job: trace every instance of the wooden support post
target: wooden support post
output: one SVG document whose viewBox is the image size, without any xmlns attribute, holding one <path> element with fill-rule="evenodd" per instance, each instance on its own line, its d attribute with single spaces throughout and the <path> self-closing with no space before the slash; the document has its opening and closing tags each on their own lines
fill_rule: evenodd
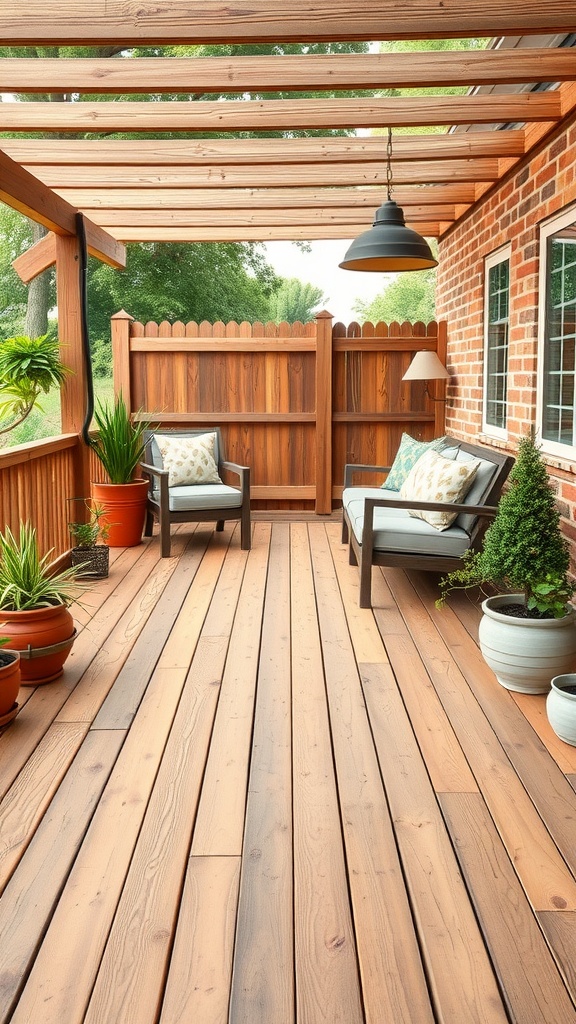
<svg viewBox="0 0 576 1024">
<path fill-rule="evenodd" d="M 121 393 L 129 413 L 132 412 L 131 391 L 130 356 L 130 323 L 135 319 L 123 309 L 111 317 L 112 352 L 114 388 L 115 396 Z"/>
<path fill-rule="evenodd" d="M 438 400 L 434 402 L 435 422 L 435 428 L 434 437 L 440 437 L 445 433 L 446 427 L 446 400 Z M 446 366 L 447 352 L 447 325 L 445 320 L 438 321 L 437 328 L 438 332 L 437 349 L 437 355 L 444 367 Z M 437 399 L 445 399 L 446 395 L 446 380 L 439 380 L 435 382 L 435 395 Z"/>
<path fill-rule="evenodd" d="M 80 253 L 78 239 L 73 236 L 56 235 L 56 262 L 58 325 L 61 359 L 72 371 L 67 377 L 61 391 L 61 420 L 63 433 L 81 433 L 86 411 L 86 371 L 82 344 L 81 315 Z M 79 436 L 74 459 L 74 494 L 69 497 L 88 497 L 90 489 L 89 451 Z"/>
<path fill-rule="evenodd" d="M 333 318 L 330 313 L 323 311 L 316 315 L 316 481 L 316 499 L 315 510 L 316 514 L 329 514 L 332 510 L 332 332 Z"/>
</svg>

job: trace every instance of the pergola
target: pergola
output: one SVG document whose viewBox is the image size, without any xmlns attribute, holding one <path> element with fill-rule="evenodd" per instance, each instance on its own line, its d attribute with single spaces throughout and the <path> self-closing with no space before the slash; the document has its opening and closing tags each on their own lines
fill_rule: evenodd
<svg viewBox="0 0 576 1024">
<path fill-rule="evenodd" d="M 388 128 L 447 126 L 446 134 L 396 136 L 393 145 L 394 198 L 404 209 L 408 223 L 426 236 L 439 238 L 527 154 L 558 128 L 576 106 L 576 49 L 560 45 L 574 28 L 572 0 L 545 3 L 487 0 L 480 5 L 463 0 L 352 5 L 343 1 L 278 3 L 256 0 L 250 5 L 186 4 L 169 0 L 151 9 L 126 10 L 124 5 L 96 0 L 88 14 L 73 2 L 12 4 L 1 0 L 0 43 L 7 45 L 110 45 L 126 47 L 172 43 L 262 43 L 444 38 L 468 36 L 489 37 L 502 45 L 469 52 L 443 52 L 176 59 L 5 59 L 0 62 L 0 91 L 87 95 L 86 102 L 3 102 L 2 126 L 6 131 L 55 133 L 174 132 L 196 133 L 193 139 L 165 141 L 49 138 L 2 141 L 0 197 L 62 236 L 73 234 L 73 208 L 87 214 L 89 250 L 118 267 L 124 261 L 119 241 L 227 241 L 352 238 L 370 225 L 372 211 L 381 203 L 386 182 L 385 143 L 381 137 L 205 138 L 209 133 Z M 371 98 L 250 99 L 250 94 L 321 90 L 373 90 Z M 190 93 L 189 102 L 93 102 L 88 95 L 144 93 Z M 28 276 L 55 259 L 55 240 L 49 235 L 26 264 Z M 379 89 L 429 87 L 427 96 L 378 97 Z M 433 88 L 446 85 L 472 87 L 466 96 L 436 96 Z M 198 97 L 218 93 L 245 94 L 246 98 L 214 101 Z"/>
</svg>

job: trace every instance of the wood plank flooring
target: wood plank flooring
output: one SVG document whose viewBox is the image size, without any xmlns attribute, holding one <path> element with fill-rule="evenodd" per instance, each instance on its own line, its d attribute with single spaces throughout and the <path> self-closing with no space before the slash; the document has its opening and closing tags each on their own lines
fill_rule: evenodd
<svg viewBox="0 0 576 1024">
<path fill-rule="evenodd" d="M 238 531 L 183 527 L 173 537 L 173 558 L 160 560 L 158 538 L 113 554 L 109 579 L 95 583 L 76 617 L 79 634 L 61 680 L 19 693 L 19 716 L 0 733 L 0 1024 L 576 1024 L 576 749 L 559 742 L 547 723 L 543 698 L 513 695 L 498 685 L 476 648 L 478 603 L 461 594 L 444 610 L 435 609 L 436 576 L 374 569 L 373 610 L 358 609 L 358 571 L 349 565 L 335 518 L 285 521 L 260 514 L 253 525 L 253 548 L 241 552 Z"/>
</svg>

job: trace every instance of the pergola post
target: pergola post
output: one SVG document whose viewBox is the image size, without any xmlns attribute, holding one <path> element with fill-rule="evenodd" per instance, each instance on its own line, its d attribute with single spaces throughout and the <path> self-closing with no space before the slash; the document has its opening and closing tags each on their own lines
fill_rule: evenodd
<svg viewBox="0 0 576 1024">
<path fill-rule="evenodd" d="M 316 514 L 329 514 L 332 509 L 332 332 L 333 316 L 325 310 L 316 315 L 316 480 L 316 499 L 315 510 Z"/>
<path fill-rule="evenodd" d="M 80 251 L 78 238 L 74 236 L 56 235 L 56 262 L 58 325 L 61 360 L 72 370 L 61 388 L 61 420 L 63 433 L 81 433 L 86 410 L 86 370 L 82 340 L 81 306 Z M 88 497 L 90 488 L 89 450 L 80 440 L 75 451 L 74 466 L 74 497 Z"/>
</svg>

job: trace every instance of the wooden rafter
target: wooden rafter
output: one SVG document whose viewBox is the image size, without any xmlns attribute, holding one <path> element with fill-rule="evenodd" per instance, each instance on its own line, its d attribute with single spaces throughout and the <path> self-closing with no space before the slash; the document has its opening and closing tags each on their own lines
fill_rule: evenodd
<svg viewBox="0 0 576 1024">
<path fill-rule="evenodd" d="M 143 227 L 129 225 L 110 228 L 110 233 L 123 242 L 169 242 L 173 241 L 192 242 L 245 242 L 252 241 L 344 239 L 353 238 L 371 225 L 372 219 L 368 217 L 364 220 L 350 225 L 318 223 L 314 225 L 259 226 L 237 227 L 227 225 L 224 218 L 220 223 L 205 227 L 190 225 L 177 226 Z M 418 222 L 414 225 L 420 233 L 428 237 L 437 237 L 450 227 L 452 222 Z"/>
<path fill-rule="evenodd" d="M 82 209 L 169 209 L 176 210 L 264 208 L 302 208 L 324 206 L 350 206 L 367 207 L 378 206 L 385 190 L 381 186 L 368 188 L 266 189 L 245 189 L 233 188 L 225 190 L 209 189 L 111 189 L 107 191 L 71 188 L 58 190 L 68 202 Z M 402 206 L 439 208 L 443 205 L 453 208 L 457 204 L 473 203 L 475 196 L 474 184 L 393 188 L 393 197 Z"/>
<path fill-rule="evenodd" d="M 265 92 L 400 88 L 561 81 L 576 78 L 576 51 L 572 49 L 557 50 L 536 48 L 528 50 L 489 50 L 411 53 L 409 61 L 403 53 L 295 55 L 222 58 L 48 59 L 4 58 L 0 63 L 0 93 L 147 93 L 153 85 L 153 93 L 176 93 L 209 94 L 215 92 L 215 83 L 221 93 Z"/>
<path fill-rule="evenodd" d="M 176 168 L 156 167 L 101 167 L 93 169 L 88 167 L 34 167 L 34 173 L 52 188 L 75 187 L 102 189 L 119 187 L 172 188 L 288 187 L 293 188 L 315 186 L 385 185 L 386 170 L 384 161 L 373 164 L 312 165 L 267 167 L 180 167 Z M 395 164 L 393 177 L 396 184 L 429 184 L 433 182 L 492 181 L 498 176 L 499 164 L 497 159 L 446 161 L 435 160 Z"/>
<path fill-rule="evenodd" d="M 2 139 L 2 148 L 14 159 L 31 169 L 36 165 L 85 165 L 97 167 L 104 164 L 132 166 L 153 164 L 157 166 L 297 163 L 348 163 L 381 160 L 385 153 L 386 141 L 382 136 L 342 137 L 291 138 L 290 139 L 260 138 L 140 140 L 94 139 Z M 525 151 L 525 129 L 515 129 L 508 131 L 480 131 L 469 133 L 394 136 L 392 162 L 440 158 L 444 160 L 485 157 L 521 157 Z"/>
<path fill-rule="evenodd" d="M 127 101 L 111 103 L 48 103 L 38 102 L 2 104 L 2 126 L 5 131 L 100 132 L 181 131 L 215 132 L 232 131 L 284 131 L 325 128 L 340 129 L 450 125 L 503 122 L 556 121 L 562 116 L 560 93 L 552 91 L 514 95 L 407 97 L 358 99 L 327 99 L 227 101 L 181 101 L 157 103 Z"/>
<path fill-rule="evenodd" d="M 481 0 L 431 0 L 427 3 L 410 0 L 380 0 L 362 6 L 341 0 L 253 0 L 250 4 L 230 3 L 223 5 L 220 0 L 205 0 L 201 3 L 183 3 L 179 0 L 165 0 L 161 3 L 128 5 L 121 0 L 92 0 L 88 10 L 81 0 L 31 0 L 15 5 L 13 0 L 0 0 L 1 45 L 41 45 L 56 44 L 97 45 L 122 42 L 126 46 L 173 43 L 254 42 L 446 38 L 468 36 L 491 36 L 566 31 L 566 26 L 574 23 L 574 0 Z"/>
</svg>

